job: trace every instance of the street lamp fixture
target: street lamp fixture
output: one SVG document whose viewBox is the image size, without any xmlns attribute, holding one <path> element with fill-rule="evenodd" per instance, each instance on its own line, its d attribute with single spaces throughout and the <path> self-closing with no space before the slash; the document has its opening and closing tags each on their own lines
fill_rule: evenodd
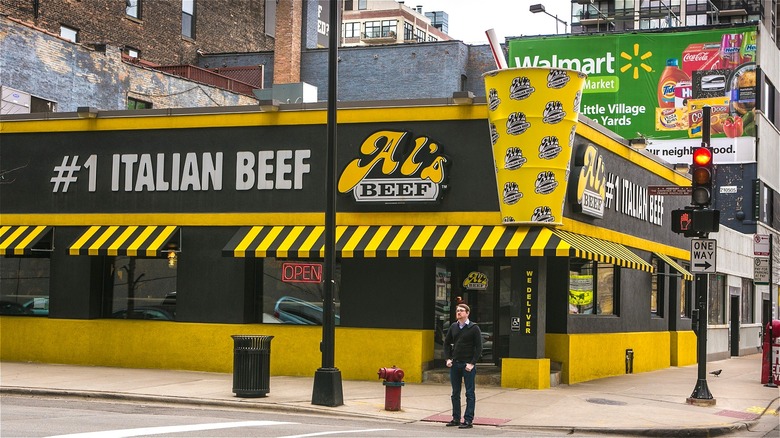
<svg viewBox="0 0 780 438">
<path fill-rule="evenodd" d="M 543 4 L 534 4 L 529 7 L 530 12 L 535 13 L 543 13 L 549 16 L 554 18 L 556 21 L 556 34 L 558 34 L 558 22 L 563 23 L 565 27 L 565 33 L 568 33 L 568 23 L 565 21 L 558 18 L 557 15 L 553 15 L 547 12 Z"/>
<path fill-rule="evenodd" d="M 471 105 L 474 100 L 474 94 L 470 91 L 455 91 L 452 96 L 452 102 L 457 105 Z"/>
<path fill-rule="evenodd" d="M 96 118 L 98 115 L 98 111 L 96 108 L 90 107 L 78 107 L 77 109 L 77 113 L 79 118 L 85 118 L 87 119 L 92 118 Z"/>
</svg>

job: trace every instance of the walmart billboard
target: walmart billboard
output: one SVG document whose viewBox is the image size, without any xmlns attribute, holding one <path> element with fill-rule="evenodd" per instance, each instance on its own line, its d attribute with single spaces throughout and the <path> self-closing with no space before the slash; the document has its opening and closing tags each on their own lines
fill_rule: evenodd
<svg viewBox="0 0 780 438">
<path fill-rule="evenodd" d="M 512 39 L 508 42 L 510 67 L 550 67 L 575 69 L 588 74 L 580 112 L 625 138 L 643 137 L 661 140 L 687 139 L 701 137 L 703 105 L 712 107 L 712 138 L 730 138 L 736 144 L 740 137 L 755 137 L 754 109 L 756 96 L 756 25 L 724 29 L 677 32 L 662 32 Z"/>
</svg>

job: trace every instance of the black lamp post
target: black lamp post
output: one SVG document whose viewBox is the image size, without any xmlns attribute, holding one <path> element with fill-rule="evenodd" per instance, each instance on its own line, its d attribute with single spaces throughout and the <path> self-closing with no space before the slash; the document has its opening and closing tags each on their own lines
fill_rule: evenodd
<svg viewBox="0 0 780 438">
<path fill-rule="evenodd" d="M 329 17 L 330 25 L 329 36 L 327 125 L 326 176 L 326 187 L 324 267 L 323 326 L 323 334 L 321 343 L 322 365 L 315 373 L 312 404 L 333 407 L 343 405 L 343 395 L 341 373 L 335 366 L 334 354 L 335 346 L 335 326 L 333 293 L 334 287 L 336 208 L 336 194 L 335 185 L 337 161 L 337 119 L 336 115 L 337 105 L 337 81 L 338 47 L 340 28 L 338 13 L 341 1 L 329 0 Z"/>
</svg>

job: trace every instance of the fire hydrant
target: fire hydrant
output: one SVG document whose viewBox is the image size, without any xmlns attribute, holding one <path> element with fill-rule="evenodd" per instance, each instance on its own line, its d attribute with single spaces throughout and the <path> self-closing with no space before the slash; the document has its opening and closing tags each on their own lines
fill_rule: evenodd
<svg viewBox="0 0 780 438">
<path fill-rule="evenodd" d="M 379 378 L 384 379 L 383 384 L 386 388 L 385 399 L 385 410 L 390 411 L 396 411 L 400 410 L 401 404 L 401 387 L 405 385 L 403 381 L 404 371 L 394 366 L 389 368 L 384 367 L 379 369 L 378 374 Z"/>
</svg>

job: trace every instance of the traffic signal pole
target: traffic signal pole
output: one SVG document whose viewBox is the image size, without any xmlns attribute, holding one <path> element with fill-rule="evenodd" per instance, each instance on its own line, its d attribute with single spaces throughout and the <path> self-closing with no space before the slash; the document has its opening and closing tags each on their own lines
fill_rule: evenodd
<svg viewBox="0 0 780 438">
<path fill-rule="evenodd" d="M 707 356 L 707 329 L 708 311 L 707 307 L 708 291 L 708 274 L 704 274 L 696 273 L 695 278 L 696 299 L 698 314 L 698 323 L 695 329 L 697 336 L 697 357 L 698 369 L 697 382 L 692 394 L 687 400 L 687 403 L 704 406 L 714 406 L 716 402 L 709 390 L 707 382 L 706 358 Z"/>
<path fill-rule="evenodd" d="M 714 406 L 716 402 L 709 390 L 707 383 L 707 373 L 706 368 L 707 356 L 708 290 L 709 282 L 707 273 L 695 273 L 696 306 L 698 316 L 695 331 L 697 337 L 697 353 L 698 375 L 697 382 L 692 394 L 685 402 L 699 406 Z M 711 203 L 713 190 L 712 177 L 712 158 L 710 144 L 711 122 L 710 124 L 711 109 L 708 105 L 703 107 L 702 143 L 701 147 L 709 149 L 710 159 L 708 163 L 697 162 L 697 154 L 694 150 L 692 174 L 693 183 L 692 202 L 695 208 L 700 209 L 708 207 Z M 708 181 L 697 180 L 697 168 L 706 167 L 710 169 Z M 704 198 L 696 191 L 701 187 L 707 188 L 707 194 Z M 709 233 L 705 232 L 702 237 L 707 238 Z"/>
</svg>

